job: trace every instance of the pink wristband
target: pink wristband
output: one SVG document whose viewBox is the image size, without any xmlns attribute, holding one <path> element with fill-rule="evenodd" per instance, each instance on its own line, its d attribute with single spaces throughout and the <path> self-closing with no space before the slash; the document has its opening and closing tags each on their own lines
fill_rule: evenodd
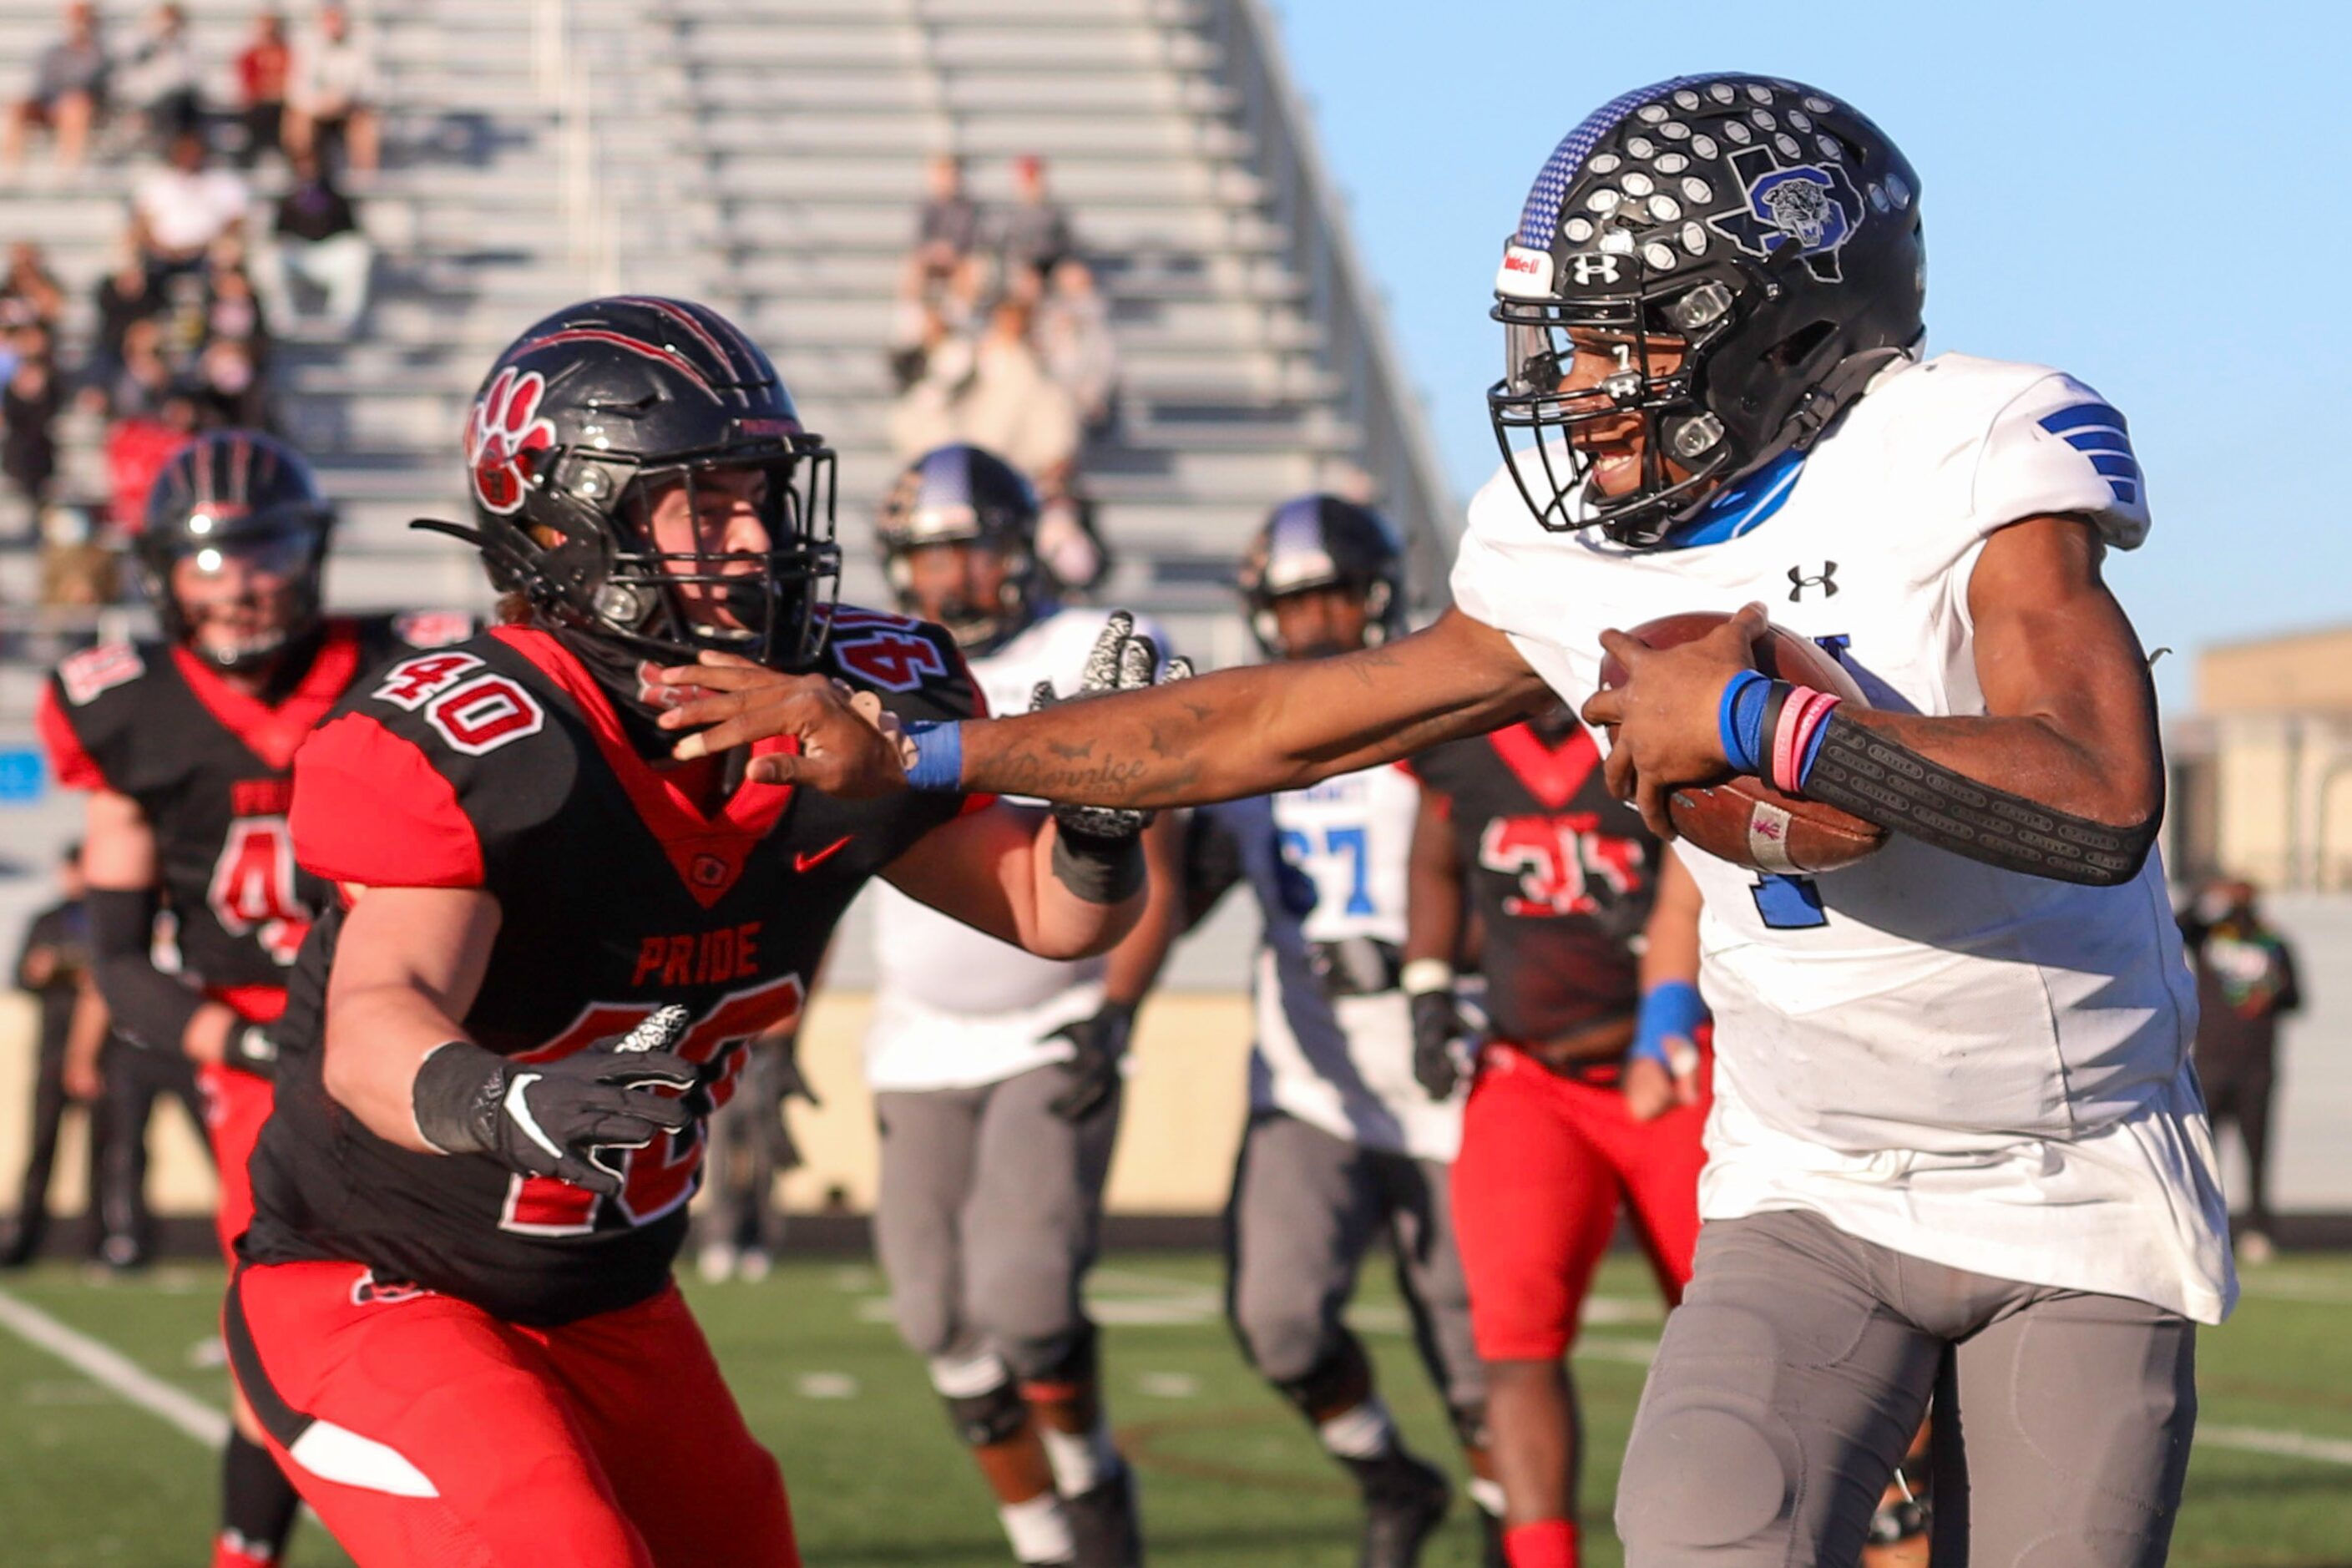
<svg viewBox="0 0 2352 1568">
<path fill-rule="evenodd" d="M 1801 687 L 1784 705 L 1775 738 L 1772 763 L 1772 784 L 1784 794 L 1794 795 L 1801 791 L 1802 764 L 1811 739 L 1842 700 L 1837 695 Z"/>
</svg>

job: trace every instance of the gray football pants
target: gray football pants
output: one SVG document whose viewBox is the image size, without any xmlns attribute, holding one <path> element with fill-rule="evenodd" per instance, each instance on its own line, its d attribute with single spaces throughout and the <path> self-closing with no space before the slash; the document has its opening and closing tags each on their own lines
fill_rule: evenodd
<svg viewBox="0 0 2352 1568">
<path fill-rule="evenodd" d="M 2164 1563 L 2195 1425 L 2194 1324 L 2147 1302 L 2019 1283 L 1926 1262 L 1847 1236 L 1810 1212 L 1775 1212 L 1704 1225 L 1685 1303 L 1669 1316 L 1630 1437 L 1615 1511 L 1629 1568 L 1737 1565 L 1842 1568 L 1857 1562 L 1879 1496 L 1934 1395 L 1934 1563 L 1940 1568 L 2149 1568 Z"/>
<path fill-rule="evenodd" d="M 1254 1116 L 1244 1134 L 1228 1213 L 1228 1311 L 1254 1366 L 1273 1384 L 1296 1384 L 1315 1370 L 1341 1345 L 1342 1319 L 1366 1251 L 1383 1229 L 1390 1235 L 1420 1354 L 1451 1409 L 1475 1409 L 1484 1399 L 1484 1376 L 1471 1336 L 1466 1283 L 1453 1234 L 1446 1164 L 1366 1148 L 1287 1115 L 1273 1111 Z"/>
<path fill-rule="evenodd" d="M 880 1165 L 876 1226 L 877 1251 L 890 1283 L 898 1327 L 908 1345 L 931 1361 L 969 1359 L 992 1351 L 1022 1380 L 1054 1375 L 1092 1330 L 1081 1300 L 1082 1282 L 1097 1252 L 1104 1185 L 1115 1142 L 1122 1094 L 1116 1091 L 1085 1121 L 1074 1124 L 1053 1114 L 1047 1104 L 1070 1087 L 1071 1075 L 1057 1064 L 973 1088 L 877 1093 Z"/>
</svg>

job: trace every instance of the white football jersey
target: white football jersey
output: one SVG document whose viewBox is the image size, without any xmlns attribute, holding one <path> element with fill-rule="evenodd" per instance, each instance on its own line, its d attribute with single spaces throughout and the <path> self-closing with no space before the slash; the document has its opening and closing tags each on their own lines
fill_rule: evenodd
<svg viewBox="0 0 2352 1568">
<path fill-rule="evenodd" d="M 1717 1096 L 1701 1206 L 1706 1218 L 1790 1207 L 1815 1209 L 1852 1234 L 1932 1260 L 2014 1279 L 2141 1298 L 2210 1322 L 2235 1300 L 2223 1205 L 2200 1093 L 2188 1064 L 2196 1007 L 2158 856 L 2130 885 L 2098 889 L 2002 871 L 1894 834 L 1885 850 L 1848 869 L 1807 879 L 1760 875 L 1677 844 L 1705 894 L 1702 988 L 1716 1018 Z M 2136 547 L 2149 527 L 2144 485 L 2120 416 L 2082 382 L 2045 368 L 1949 355 L 1885 372 L 1732 538 L 1686 549 L 1627 551 L 1599 532 L 1548 533 L 1503 471 L 1474 499 L 1452 585 L 1463 611 L 1506 632 L 1536 671 L 1573 704 L 1598 687 L 1601 632 L 1678 612 L 1767 605 L 1774 621 L 1835 651 L 1876 707 L 1929 715 L 1982 715 L 1967 591 L 1983 541 L 2005 525 L 2039 514 L 2082 515 L 2117 548 Z"/>
<path fill-rule="evenodd" d="M 1460 1100 L 1433 1101 L 1412 1074 L 1412 1038 L 1408 1004 L 1400 990 L 1332 997 L 1313 964 L 1316 944 L 1369 938 L 1401 950 L 1405 937 L 1408 864 L 1421 788 L 1402 767 L 1378 767 L 1330 779 L 1307 788 L 1208 807 L 1239 845 L 1243 869 L 1262 908 L 1265 932 L 1254 966 L 1253 1001 L 1255 1040 L 1250 1066 L 1253 1110 L 1282 1110 L 1332 1134 L 1385 1151 L 1450 1163 L 1459 1148 Z"/>
<path fill-rule="evenodd" d="M 865 1048 L 868 1082 L 875 1089 L 935 1089 L 994 1082 L 1074 1054 L 1069 1041 L 1051 1037 L 1055 1030 L 1097 1013 L 1103 1005 L 1105 957 L 1066 962 L 1044 959 L 983 933 L 877 880 L 874 887 L 877 971 L 876 1009 Z M 1001 647 L 968 661 L 992 714 L 1026 712 L 1035 683 L 1048 679 L 1066 697 L 1076 691 L 1087 658 L 1108 618 L 1108 611 L 1068 607 L 1045 615 Z M 1167 647 L 1156 628 L 1142 622 L 1142 629 Z"/>
</svg>

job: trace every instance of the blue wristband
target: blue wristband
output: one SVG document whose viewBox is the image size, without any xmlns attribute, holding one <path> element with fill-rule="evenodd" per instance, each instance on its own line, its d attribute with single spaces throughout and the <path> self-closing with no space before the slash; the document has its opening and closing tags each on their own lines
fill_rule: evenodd
<svg viewBox="0 0 2352 1568">
<path fill-rule="evenodd" d="M 919 721 L 908 724 L 904 731 L 915 748 L 915 759 L 906 771 L 908 788 L 925 792 L 953 793 L 961 791 L 962 752 L 960 721 Z"/>
<path fill-rule="evenodd" d="M 1719 739 L 1728 764 L 1734 773 L 1759 773 L 1765 742 L 1762 731 L 1772 683 L 1758 670 L 1747 669 L 1736 673 L 1726 685 L 1719 702 L 1718 716 Z"/>
<path fill-rule="evenodd" d="M 1627 1053 L 1627 1060 L 1648 1058 L 1674 1071 L 1675 1067 L 1664 1043 L 1669 1037 L 1695 1040 L 1696 1031 L 1710 1016 L 1696 987 L 1686 981 L 1670 980 L 1659 983 L 1643 994 L 1636 1020 L 1635 1039 Z"/>
</svg>

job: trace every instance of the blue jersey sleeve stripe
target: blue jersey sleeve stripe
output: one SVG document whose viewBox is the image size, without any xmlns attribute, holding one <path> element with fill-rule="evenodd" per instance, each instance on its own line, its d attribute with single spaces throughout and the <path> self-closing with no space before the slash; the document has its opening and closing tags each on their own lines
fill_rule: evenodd
<svg viewBox="0 0 2352 1568">
<path fill-rule="evenodd" d="M 2038 421 L 2041 427 L 2053 435 L 2063 435 L 2067 432 L 2095 426 L 2109 428 L 2127 436 L 2127 423 L 2118 411 L 2103 403 L 2090 403 L 2069 406 L 2044 416 Z"/>
</svg>

